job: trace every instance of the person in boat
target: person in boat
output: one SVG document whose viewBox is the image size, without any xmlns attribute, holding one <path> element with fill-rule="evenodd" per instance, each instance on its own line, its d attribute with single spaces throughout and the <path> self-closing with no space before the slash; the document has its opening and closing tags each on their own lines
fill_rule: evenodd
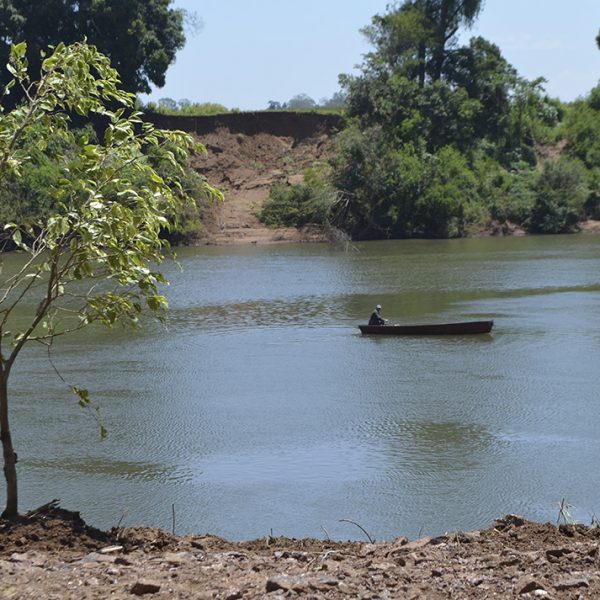
<svg viewBox="0 0 600 600">
<path fill-rule="evenodd" d="M 388 321 L 380 316 L 381 307 L 382 308 L 380 304 L 377 304 L 374 311 L 371 315 L 368 325 L 372 326 L 383 325 Z"/>
</svg>

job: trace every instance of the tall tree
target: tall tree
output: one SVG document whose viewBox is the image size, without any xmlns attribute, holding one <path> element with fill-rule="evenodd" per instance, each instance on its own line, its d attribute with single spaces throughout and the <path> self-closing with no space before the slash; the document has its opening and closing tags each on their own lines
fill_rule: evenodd
<svg viewBox="0 0 600 600">
<path fill-rule="evenodd" d="M 433 81 L 439 80 L 441 76 L 443 67 L 449 53 L 449 49 L 456 45 L 456 34 L 461 26 L 471 26 L 481 10 L 483 0 L 416 0 L 423 5 L 423 10 L 432 25 L 434 33 L 431 54 L 430 74 Z"/>
<path fill-rule="evenodd" d="M 56 45 L 61 42 L 68 44 L 81 41 L 85 38 L 111 59 L 113 65 L 119 72 L 125 89 L 132 92 L 149 92 L 151 83 L 159 87 L 164 85 L 166 70 L 174 60 L 177 51 L 183 47 L 185 40 L 183 29 L 184 15 L 183 10 L 170 8 L 171 0 L 4 0 L 0 7 L 0 65 L 8 62 L 11 44 L 26 42 L 28 46 L 28 59 L 31 67 L 30 74 L 36 78 L 41 64 L 41 52 L 46 51 L 49 45 Z M 4 74 L 0 83 L 6 84 L 8 76 Z"/>
<path fill-rule="evenodd" d="M 393 72 L 401 70 L 402 74 L 410 78 L 417 78 L 422 87 L 428 79 L 434 82 L 441 78 L 444 64 L 456 43 L 456 34 L 461 26 L 470 26 L 481 11 L 483 0 L 405 0 L 400 6 L 397 2 L 391 6 L 386 14 L 373 16 L 371 25 L 363 29 L 363 32 L 375 48 L 375 52 L 367 55 L 367 64 L 372 68 L 384 67 Z"/>
<path fill-rule="evenodd" d="M 25 43 L 12 48 L 9 69 L 13 76 L 8 86 L 23 88 L 26 100 L 15 109 L 0 113 L 0 177 L 11 176 L 28 168 L 31 157 L 24 142 L 35 127 L 41 126 L 46 134 L 38 140 L 41 149 L 54 138 L 66 140 L 68 151 L 54 156 L 63 173 L 54 184 L 59 206 L 51 216 L 33 223 L 9 223 L 4 227 L 25 257 L 15 272 L 3 272 L 0 281 L 0 430 L 7 492 L 4 516 L 13 518 L 18 512 L 17 468 L 9 420 L 9 381 L 12 370 L 25 345 L 33 341 L 50 346 L 55 338 L 96 322 L 110 325 L 120 322 L 135 324 L 144 306 L 159 314 L 167 305 L 158 288 L 164 279 L 156 267 L 164 258 L 166 243 L 159 234 L 186 199 L 181 183 L 177 160 L 194 149 L 203 150 L 187 133 L 156 130 L 132 110 L 134 97 L 118 88 L 118 76 L 106 57 L 86 44 L 60 45 L 42 63 L 40 81 L 32 81 L 28 78 Z M 102 143 L 95 142 L 89 134 L 74 131 L 69 120 L 74 113 L 87 117 L 100 114 L 107 122 Z M 147 161 L 148 149 L 164 148 L 163 160 L 169 160 L 174 168 L 162 178 Z M 86 408 L 90 401 L 86 390 L 72 387 L 80 405 Z M 36 307 L 25 320 L 18 312 L 23 305 Z M 205 193 L 216 194 L 215 190 L 205 184 Z"/>
</svg>

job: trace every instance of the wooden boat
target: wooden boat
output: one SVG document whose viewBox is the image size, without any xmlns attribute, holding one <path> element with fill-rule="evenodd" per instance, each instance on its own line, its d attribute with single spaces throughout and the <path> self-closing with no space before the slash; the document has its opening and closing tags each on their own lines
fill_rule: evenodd
<svg viewBox="0 0 600 600">
<path fill-rule="evenodd" d="M 364 334 L 391 335 L 452 335 L 475 334 L 489 333 L 493 326 L 493 320 L 487 320 L 483 321 L 475 321 L 451 323 L 430 324 L 416 325 L 382 325 L 378 326 L 360 325 L 359 329 Z"/>
</svg>

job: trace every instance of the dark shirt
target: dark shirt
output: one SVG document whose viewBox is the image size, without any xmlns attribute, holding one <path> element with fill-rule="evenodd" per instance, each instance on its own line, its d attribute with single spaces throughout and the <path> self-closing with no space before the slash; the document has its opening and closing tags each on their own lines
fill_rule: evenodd
<svg viewBox="0 0 600 600">
<path fill-rule="evenodd" d="M 374 310 L 372 314 L 371 315 L 368 325 L 372 326 L 375 325 L 383 325 L 385 324 L 385 320 L 380 316 L 377 310 Z"/>
</svg>

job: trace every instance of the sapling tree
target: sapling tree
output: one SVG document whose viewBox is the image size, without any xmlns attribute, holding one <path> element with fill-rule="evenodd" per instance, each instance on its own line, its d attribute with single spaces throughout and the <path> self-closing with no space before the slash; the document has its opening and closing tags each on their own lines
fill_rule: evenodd
<svg viewBox="0 0 600 600">
<path fill-rule="evenodd" d="M 26 44 L 13 46 L 8 68 L 12 76 L 3 97 L 18 86 L 26 100 L 13 110 L 0 112 L 0 184 L 31 167 L 31 138 L 35 134 L 38 151 L 48 150 L 50 139 L 60 138 L 66 143 L 53 145 L 54 159 L 60 167 L 60 175 L 54 183 L 57 210 L 45 220 L 3 224 L 5 237 L 24 257 L 16 271 L 0 276 L 0 428 L 6 484 L 6 506 L 2 516 L 11 518 L 19 514 L 16 459 L 9 421 L 9 381 L 11 372 L 25 345 L 33 341 L 50 346 L 54 339 L 97 322 L 110 326 L 119 322 L 135 325 L 144 307 L 161 317 L 168 304 L 158 288 L 166 281 L 157 269 L 169 251 L 160 231 L 170 228 L 183 204 L 189 201 L 179 181 L 179 166 L 188 153 L 205 149 L 184 132 L 159 130 L 144 122 L 134 109 L 134 96 L 120 89 L 118 74 L 111 66 L 108 58 L 84 42 L 67 46 L 60 44 L 43 59 L 39 80 L 31 81 L 27 73 Z M 145 154 L 151 149 L 162 148 L 163 158 L 173 165 L 162 178 L 150 165 Z M 86 389 L 72 388 L 81 407 L 91 403 Z M 93 122 L 94 128 L 76 129 L 73 120 Z M 204 192 L 216 198 L 220 194 L 206 183 Z M 34 306 L 24 323 L 23 306 Z"/>
</svg>

